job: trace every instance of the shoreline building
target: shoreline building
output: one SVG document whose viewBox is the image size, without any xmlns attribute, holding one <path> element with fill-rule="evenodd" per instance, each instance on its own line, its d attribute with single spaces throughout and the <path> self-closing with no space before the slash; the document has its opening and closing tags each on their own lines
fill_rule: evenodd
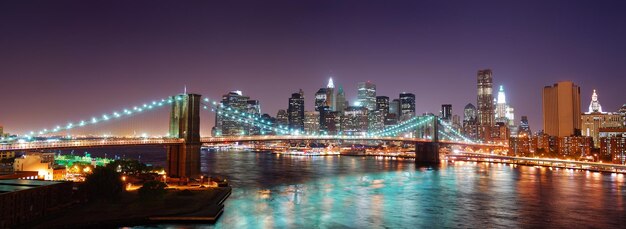
<svg viewBox="0 0 626 229">
<path fill-rule="evenodd" d="M 544 133 L 550 136 L 563 137 L 578 135 L 580 135 L 581 126 L 580 125 L 581 116 L 580 95 L 580 87 L 575 84 L 571 81 L 562 81 L 550 86 L 544 87 L 542 95 L 543 117 L 543 125 Z"/>
<path fill-rule="evenodd" d="M 598 94 L 597 96 L 596 90 L 593 90 L 592 98 L 590 103 L 588 112 L 581 114 L 581 127 L 582 135 L 585 136 L 592 137 L 593 143 L 594 148 L 601 148 L 600 139 L 600 132 L 599 134 L 601 128 L 618 128 L 622 127 L 622 119 L 621 115 L 617 113 L 605 112 L 602 111 L 602 107 L 598 99 Z"/>
</svg>

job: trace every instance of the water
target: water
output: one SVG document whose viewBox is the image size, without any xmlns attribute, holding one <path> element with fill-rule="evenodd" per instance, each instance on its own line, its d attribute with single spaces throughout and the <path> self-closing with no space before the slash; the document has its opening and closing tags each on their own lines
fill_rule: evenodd
<svg viewBox="0 0 626 229">
<path fill-rule="evenodd" d="M 412 160 L 396 160 L 368 157 L 317 157 L 283 156 L 245 152 L 203 152 L 203 170 L 213 175 L 217 174 L 227 178 L 233 187 L 233 193 L 225 204 L 225 212 L 215 225 L 197 225 L 188 227 L 229 228 L 467 228 L 572 227 L 621 228 L 626 227 L 626 179 L 623 175 L 567 170 L 554 170 L 524 166 L 509 166 L 502 164 L 459 162 L 445 164 L 435 168 L 416 167 Z M 182 225 L 161 225 L 160 227 L 177 227 Z"/>
</svg>

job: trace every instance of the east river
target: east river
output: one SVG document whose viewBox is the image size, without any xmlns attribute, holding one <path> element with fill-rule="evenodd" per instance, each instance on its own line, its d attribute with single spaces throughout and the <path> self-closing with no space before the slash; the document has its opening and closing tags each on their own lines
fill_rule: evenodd
<svg viewBox="0 0 626 229">
<path fill-rule="evenodd" d="M 214 152 L 202 151 L 202 168 L 205 173 L 225 177 L 234 189 L 232 195 L 225 203 L 225 211 L 215 225 L 195 225 L 211 228 L 437 228 L 578 228 L 583 227 L 606 228 L 626 228 L 626 179 L 624 175 L 539 167 L 519 166 L 494 163 L 456 162 L 447 162 L 436 168 L 416 166 L 412 160 L 366 157 L 334 156 L 320 157 L 290 156 L 261 153 L 224 151 Z M 183 225 L 159 225 L 160 228 L 178 227 Z"/>
</svg>

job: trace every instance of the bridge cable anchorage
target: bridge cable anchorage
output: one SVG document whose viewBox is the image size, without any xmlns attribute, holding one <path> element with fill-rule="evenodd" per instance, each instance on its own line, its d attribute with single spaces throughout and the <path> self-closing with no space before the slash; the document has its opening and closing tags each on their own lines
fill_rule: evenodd
<svg viewBox="0 0 626 229">
<path fill-rule="evenodd" d="M 68 131 L 76 128 L 80 128 L 89 126 L 93 126 L 99 123 L 111 120 L 115 120 L 136 115 L 136 114 L 145 113 L 144 111 L 150 111 L 162 107 L 167 104 L 171 104 L 175 99 L 181 99 L 180 96 L 170 96 L 164 99 L 156 100 L 151 101 L 153 102 L 144 103 L 141 105 L 134 106 L 131 108 L 125 108 L 119 111 L 115 111 L 98 116 L 93 116 L 89 119 L 82 119 L 81 121 L 73 122 L 69 122 L 65 125 L 58 125 L 52 128 L 45 128 L 38 131 L 31 131 L 25 134 L 20 137 L 6 138 L 1 141 L 11 141 L 23 139 L 31 140 L 32 138 L 37 137 L 48 134 L 52 134 L 64 131 Z"/>
</svg>

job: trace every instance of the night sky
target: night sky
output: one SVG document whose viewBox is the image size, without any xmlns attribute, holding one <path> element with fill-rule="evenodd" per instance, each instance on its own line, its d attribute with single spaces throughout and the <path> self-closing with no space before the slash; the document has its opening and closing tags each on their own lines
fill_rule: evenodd
<svg viewBox="0 0 626 229">
<path fill-rule="evenodd" d="M 318 88 L 326 85 L 331 71 L 336 85 L 343 85 L 351 102 L 355 99 L 357 82 L 369 80 L 377 85 L 377 94 L 395 98 L 403 91 L 416 93 L 417 113 L 429 112 L 438 113 L 441 103 L 451 103 L 455 114 L 462 115 L 462 108 L 469 102 L 476 104 L 476 73 L 478 69 L 491 68 L 494 73 L 494 87 L 504 85 L 509 103 L 514 107 L 517 122 L 521 115 L 528 115 L 533 132 L 541 129 L 541 89 L 560 80 L 572 80 L 581 87 L 582 107 L 586 112 L 593 88 L 597 90 L 604 111 L 616 111 L 626 100 L 626 1 L 409 1 L 210 1 L 80 1 L 4 1 L 0 2 L 0 124 L 9 132 L 20 133 L 75 121 L 182 92 L 184 85 L 190 91 L 214 99 L 231 90 L 242 90 L 244 94 L 261 101 L 262 111 L 275 116 L 277 109 L 286 109 L 289 95 L 300 88 L 304 90 L 307 110 L 312 110 L 314 95 Z M 102 128 L 120 129 L 154 133 L 165 133 L 167 121 L 167 108 L 156 115 L 147 115 L 142 124 Z M 212 115 L 203 115 L 203 134 L 207 136 L 214 121 Z"/>
</svg>

